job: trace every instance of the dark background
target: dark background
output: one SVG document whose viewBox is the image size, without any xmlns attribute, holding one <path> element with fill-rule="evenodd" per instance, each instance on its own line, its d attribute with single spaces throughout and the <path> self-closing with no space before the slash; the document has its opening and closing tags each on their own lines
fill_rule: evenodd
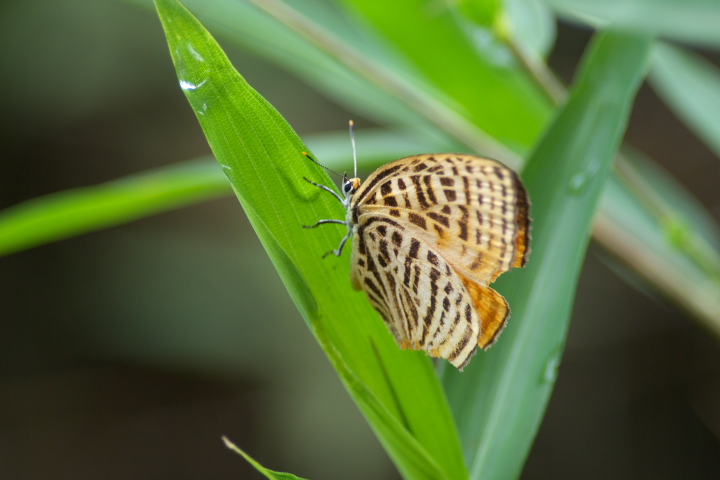
<svg viewBox="0 0 720 480">
<path fill-rule="evenodd" d="M 0 258 L 0 479 L 262 478 L 242 460 L 222 446 L 220 435 L 227 435 L 267 467 L 314 479 L 393 479 L 398 475 L 344 389 L 294 307 L 235 198 L 228 197 Z M 0 57 L 2 64 L 0 147 L 0 209 L 43 194 L 94 184 L 210 153 L 201 131 L 179 88 L 159 22 L 152 13 L 113 1 L 45 1 L 0 3 Z M 522 478 L 555 479 L 720 478 L 720 351 L 717 340 L 650 291 L 638 292 L 616 273 L 623 268 L 597 246 L 591 246 L 580 283 L 569 338 L 555 392 Z M 650 88 L 642 87 L 626 140 L 660 162 L 720 220 L 720 163 L 660 102 Z M 361 128 L 375 125 L 334 104 L 281 69 L 223 43 L 247 80 L 272 102 L 301 135 L 344 128 L 349 117 Z M 551 65 L 569 81 L 590 35 L 586 31 L 562 24 Z"/>
</svg>

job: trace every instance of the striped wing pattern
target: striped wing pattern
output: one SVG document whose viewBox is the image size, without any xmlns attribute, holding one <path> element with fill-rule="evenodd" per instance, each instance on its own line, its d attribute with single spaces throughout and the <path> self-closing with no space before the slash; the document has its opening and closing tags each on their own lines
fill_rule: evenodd
<svg viewBox="0 0 720 480">
<path fill-rule="evenodd" d="M 479 312 L 488 311 L 494 315 L 495 331 L 499 331 L 507 315 L 508 310 L 506 301 L 492 289 L 480 287 L 460 276 L 440 254 L 393 217 L 373 213 L 360 216 L 353 247 L 352 283 L 355 288 L 364 290 L 373 306 L 381 315 L 401 348 L 422 349 L 432 356 L 445 358 L 462 371 L 477 350 L 482 331 Z M 482 302 L 493 301 L 493 309 L 488 309 Z M 490 323 L 490 317 L 483 319 Z"/>
<path fill-rule="evenodd" d="M 374 172 L 358 189 L 352 200 L 354 221 L 356 213 L 380 212 L 396 218 L 438 249 L 454 268 L 460 270 L 465 276 L 485 286 L 511 267 L 523 267 L 529 254 L 529 223 L 527 195 L 516 173 L 494 160 L 469 155 L 453 154 L 411 156 L 388 164 Z"/>
<path fill-rule="evenodd" d="M 515 172 L 494 160 L 459 154 L 415 155 L 395 161 L 375 171 L 351 196 L 347 220 L 353 233 L 352 283 L 355 288 L 364 290 L 372 304 L 385 320 L 401 348 L 423 349 L 433 356 L 445 358 L 462 370 L 479 346 L 486 349 L 495 341 L 505 325 L 509 312 L 506 300 L 488 285 L 509 268 L 525 266 L 529 252 L 529 204 L 525 190 Z"/>
</svg>

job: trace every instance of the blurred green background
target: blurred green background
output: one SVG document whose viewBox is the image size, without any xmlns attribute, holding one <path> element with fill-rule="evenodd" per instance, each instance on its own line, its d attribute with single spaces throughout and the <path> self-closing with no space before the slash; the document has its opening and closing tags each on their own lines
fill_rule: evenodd
<svg viewBox="0 0 720 480">
<path fill-rule="evenodd" d="M 246 463 L 223 447 L 219 436 L 226 435 L 269 468 L 310 478 L 397 479 L 397 473 L 347 394 L 301 319 L 234 197 L 227 197 L 0 258 L 0 479 L 261 478 Z M 0 7 L 0 56 L 3 60 L 0 150 L 0 210 L 44 194 L 98 183 L 209 154 L 209 147 L 178 85 L 156 14 L 119 1 L 5 1 Z M 638 282 L 630 287 L 627 272 L 602 250 L 592 246 L 580 282 L 569 337 L 555 392 L 522 478 L 720 478 L 720 351 L 716 340 Z M 666 109 L 649 88 L 642 87 L 635 106 L 626 141 L 654 158 L 685 186 L 720 220 L 720 162 Z M 360 156 L 363 129 L 378 125 L 335 104 L 287 72 L 227 44 L 232 61 L 254 87 L 274 105 L 302 136 L 343 129 L 350 117 L 357 123 Z M 591 32 L 562 23 L 549 65 L 569 82 Z M 718 54 L 706 51 L 706 57 L 718 63 Z"/>
</svg>

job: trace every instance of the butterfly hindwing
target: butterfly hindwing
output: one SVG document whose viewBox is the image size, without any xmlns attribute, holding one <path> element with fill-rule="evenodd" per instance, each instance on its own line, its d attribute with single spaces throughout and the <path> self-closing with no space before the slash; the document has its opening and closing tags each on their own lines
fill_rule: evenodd
<svg viewBox="0 0 720 480">
<path fill-rule="evenodd" d="M 433 356 L 445 358 L 461 370 L 467 364 L 479 345 L 485 347 L 493 341 L 504 325 L 508 312 L 507 303 L 497 292 L 460 276 L 438 252 L 395 219 L 383 214 L 366 214 L 359 217 L 354 233 L 352 263 L 352 282 L 355 287 L 365 291 L 371 303 L 384 319 L 401 348 L 421 349 Z"/>
</svg>

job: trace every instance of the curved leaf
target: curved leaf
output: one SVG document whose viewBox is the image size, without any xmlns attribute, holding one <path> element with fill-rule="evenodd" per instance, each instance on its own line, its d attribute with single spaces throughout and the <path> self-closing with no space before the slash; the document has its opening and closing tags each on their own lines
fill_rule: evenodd
<svg viewBox="0 0 720 480">
<path fill-rule="evenodd" d="M 533 143 L 544 126 L 549 113 L 549 106 L 538 90 L 515 65 L 510 54 L 503 45 L 487 45 L 487 39 L 473 38 L 466 34 L 455 11 L 439 3 L 422 0 L 405 0 L 393 2 L 391 9 L 384 0 L 344 0 L 371 23 L 392 45 L 403 53 L 421 73 L 463 109 L 463 114 L 483 130 L 506 145 L 521 151 Z"/>
<path fill-rule="evenodd" d="M 331 184 L 324 171 L 307 160 L 302 154 L 307 148 L 278 112 L 247 84 L 235 70 L 215 41 L 188 11 L 174 0 L 156 0 L 180 83 L 202 126 L 212 150 L 229 179 L 249 218 L 307 323 L 337 368 L 341 378 L 402 473 L 408 478 L 463 478 L 467 476 L 454 424 L 441 387 L 427 357 L 419 352 L 403 352 L 399 350 L 387 329 L 361 293 L 351 292 L 348 259 L 331 257 L 321 262 L 320 255 L 337 245 L 344 232 L 333 225 L 324 229 L 304 230 L 300 227 L 322 218 L 343 218 L 345 214 L 340 204 L 331 196 L 302 180 L 303 176 Z"/>
<path fill-rule="evenodd" d="M 500 341 L 480 360 L 466 368 L 467 376 L 445 369 L 443 377 L 456 418 L 463 420 L 459 428 L 472 479 L 518 477 L 538 428 L 554 385 L 564 346 L 577 280 L 589 238 L 592 220 L 626 125 L 635 93 L 644 76 L 651 45 L 649 38 L 609 32 L 600 36 L 589 49 L 581 72 L 568 100 L 530 158 L 523 175 L 532 203 L 532 252 L 527 268 L 503 276 L 497 283 L 497 289 L 506 296 L 512 309 L 512 318 Z"/>
<path fill-rule="evenodd" d="M 227 180 L 217 166 L 206 160 L 183 163 L 135 175 L 98 185 L 65 191 L 34 199 L 0 211 L 0 256 L 20 251 L 40 245 L 127 222 L 153 214 L 227 194 L 229 189 Z"/>
<path fill-rule="evenodd" d="M 660 43 L 655 49 L 649 79 L 655 90 L 678 116 L 692 130 L 720 157 L 720 69 L 701 57 L 668 44 Z"/>
<path fill-rule="evenodd" d="M 260 464 L 225 437 L 222 437 L 223 441 L 228 448 L 236 452 L 252 465 L 256 470 L 264 475 L 270 480 L 303 480 L 303 479 L 292 474 L 274 471 L 267 469 Z"/>
<path fill-rule="evenodd" d="M 720 45 L 720 30 L 717 25 L 720 18 L 720 2 L 713 0 L 547 0 L 548 4 L 566 18 L 579 19 L 598 26 L 620 28 L 650 35 L 659 36 L 680 40 L 711 45 Z"/>
</svg>

